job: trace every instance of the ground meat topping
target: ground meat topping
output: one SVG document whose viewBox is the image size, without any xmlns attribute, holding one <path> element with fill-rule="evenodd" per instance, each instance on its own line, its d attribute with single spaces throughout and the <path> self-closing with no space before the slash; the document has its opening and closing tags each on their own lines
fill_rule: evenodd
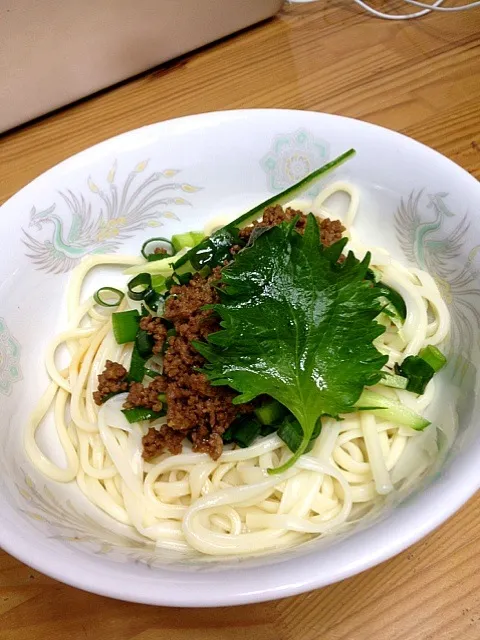
<svg viewBox="0 0 480 640">
<path fill-rule="evenodd" d="M 222 435 L 238 414 L 252 409 L 250 407 L 233 405 L 232 401 L 236 394 L 229 387 L 213 387 L 208 381 L 205 375 L 197 371 L 204 363 L 204 359 L 190 343 L 194 340 L 200 340 L 220 328 L 218 318 L 211 309 L 201 309 L 206 305 L 214 304 L 220 300 L 216 286 L 221 276 L 221 268 L 217 266 L 206 279 L 197 273 L 188 284 L 172 287 L 165 306 L 164 317 L 174 324 L 176 335 L 169 338 L 168 345 L 163 364 L 167 385 L 167 424 L 170 429 L 190 435 L 193 443 L 193 451 L 208 452 L 213 459 L 217 459 L 221 454 L 223 446 Z"/>
<path fill-rule="evenodd" d="M 106 362 L 104 371 L 98 376 L 98 389 L 93 394 L 94 401 L 97 405 L 101 405 L 111 394 L 115 394 L 124 391 L 128 390 L 128 382 L 126 381 L 127 371 L 121 364 L 107 360 Z"/>
<path fill-rule="evenodd" d="M 159 394 L 164 393 L 166 389 L 166 380 L 161 376 L 157 376 L 148 386 L 144 387 L 140 382 L 134 382 L 130 383 L 130 390 L 124 405 L 125 410 L 137 407 L 144 407 L 158 412 L 162 410 L 163 402 L 158 398 Z"/>
<path fill-rule="evenodd" d="M 339 220 L 333 220 L 326 218 L 321 220 L 320 225 L 320 236 L 322 244 L 327 247 L 330 246 L 341 239 L 345 228 Z"/>
<path fill-rule="evenodd" d="M 166 249 L 163 247 L 156 247 L 153 253 L 156 255 L 167 255 L 168 253 L 167 249 Z"/>
<path fill-rule="evenodd" d="M 163 352 L 162 351 L 167 334 L 167 330 L 161 318 L 157 317 L 152 317 L 151 315 L 141 318 L 139 326 L 153 337 L 154 340 L 153 353 L 157 355 Z"/>
<path fill-rule="evenodd" d="M 221 267 L 216 267 L 209 276 L 205 278 L 196 273 L 187 285 L 174 285 L 170 290 L 171 294 L 165 303 L 164 317 L 174 324 L 177 334 L 189 341 L 205 338 L 209 334 L 219 329 L 218 320 L 211 310 L 202 310 L 202 306 L 218 303 L 219 299 L 218 292 L 214 286 L 221 278 Z"/>
<path fill-rule="evenodd" d="M 295 227 L 298 232 L 303 234 L 306 226 L 307 216 L 302 212 L 288 207 L 284 210 L 279 204 L 265 209 L 262 220 L 253 222 L 253 224 L 240 230 L 239 234 L 242 239 L 248 240 L 254 229 L 259 228 L 266 228 L 275 226 L 285 221 L 290 221 L 298 215 L 298 220 Z M 320 234 L 320 238 L 323 245 L 329 246 L 342 238 L 342 234 L 345 229 L 340 221 L 325 218 L 319 220 Z"/>
<path fill-rule="evenodd" d="M 162 427 L 158 430 L 154 428 L 149 428 L 148 433 L 142 438 L 143 450 L 143 458 L 149 460 L 159 455 L 162 451 L 166 450 L 175 455 L 181 453 L 182 449 L 182 442 L 185 436 L 183 432 L 174 430 L 166 425 L 162 425 Z"/>
</svg>

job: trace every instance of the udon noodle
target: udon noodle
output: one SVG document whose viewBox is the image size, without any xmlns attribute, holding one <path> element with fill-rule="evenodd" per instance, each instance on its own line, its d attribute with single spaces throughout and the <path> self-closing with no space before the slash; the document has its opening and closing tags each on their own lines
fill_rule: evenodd
<svg viewBox="0 0 480 640">
<path fill-rule="evenodd" d="M 65 483 L 75 481 L 88 500 L 122 524 L 133 526 L 141 535 L 163 548 L 192 549 L 211 555 L 246 554 L 284 548 L 316 536 L 340 530 L 366 508 L 376 507 L 403 480 L 406 472 L 397 467 L 408 444 L 422 435 L 415 430 L 383 420 L 366 411 L 345 415 L 343 420 L 323 419 L 322 431 L 310 453 L 302 456 L 293 468 L 281 475 L 268 475 L 266 470 L 284 463 L 292 454 L 277 434 L 258 439 L 248 448 L 233 449 L 229 444 L 216 462 L 206 454 L 193 453 L 187 440 L 180 455 L 163 454 L 149 463 L 142 458 L 142 437 L 152 423 L 129 424 L 120 410 L 127 394 L 117 395 L 98 408 L 91 397 L 107 359 L 129 366 L 131 345 L 117 345 L 112 332 L 110 312 L 97 306 L 91 297 L 82 302 L 82 285 L 87 274 L 95 265 L 142 265 L 142 258 L 121 255 L 89 256 L 75 269 L 68 291 L 68 327 L 49 344 L 45 363 L 51 382 L 30 419 L 25 440 L 26 451 L 36 467 L 52 480 Z M 432 277 L 424 271 L 403 266 L 382 249 L 373 248 L 371 265 L 379 272 L 382 281 L 400 293 L 408 311 L 403 325 L 382 313 L 378 319 L 387 329 L 375 342 L 380 352 L 388 355 L 390 367 L 429 344 L 441 344 L 449 331 L 449 314 Z M 351 248 L 359 258 L 367 251 L 358 240 L 353 224 L 359 200 L 357 189 L 346 183 L 334 183 L 312 201 L 295 201 L 294 206 L 323 217 L 325 201 L 340 190 L 349 196 L 349 207 L 343 218 Z M 35 439 L 37 429 L 48 412 L 53 412 L 57 435 L 65 456 L 65 466 L 58 466 L 41 451 Z M 433 379 L 422 396 L 377 384 L 374 390 L 424 414 L 435 395 Z M 67 345 L 70 363 L 62 370 L 57 364 L 57 348 Z M 425 464 L 414 470 L 419 477 L 425 470 Z M 163 424 L 165 417 L 152 425 Z M 124 299 L 120 310 L 128 305 Z"/>
</svg>

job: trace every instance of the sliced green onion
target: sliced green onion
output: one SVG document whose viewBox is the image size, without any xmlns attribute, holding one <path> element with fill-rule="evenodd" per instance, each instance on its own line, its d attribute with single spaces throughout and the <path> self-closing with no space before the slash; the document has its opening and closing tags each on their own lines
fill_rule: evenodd
<svg viewBox="0 0 480 640">
<path fill-rule="evenodd" d="M 146 359 L 140 355 L 135 344 L 134 346 L 131 358 L 130 366 L 128 374 L 128 380 L 132 382 L 142 382 L 145 375 L 145 369 Z"/>
<path fill-rule="evenodd" d="M 165 286 L 168 291 L 170 290 L 172 286 L 180 286 L 188 284 L 193 275 L 190 271 L 182 274 L 174 273 L 166 279 Z"/>
<path fill-rule="evenodd" d="M 165 393 L 159 393 L 157 397 L 159 401 L 165 404 L 167 401 L 167 397 Z"/>
<path fill-rule="evenodd" d="M 234 442 L 243 448 L 249 447 L 260 434 L 261 428 L 260 422 L 250 416 L 243 416 L 243 417 L 236 419 L 224 433 L 223 438 L 224 442 Z"/>
<path fill-rule="evenodd" d="M 118 344 L 122 344 L 134 341 L 138 330 L 138 325 L 140 316 L 137 310 L 130 310 L 128 311 L 112 313 L 112 327 L 115 339 Z"/>
<path fill-rule="evenodd" d="M 194 234 L 191 232 L 187 232 L 185 233 L 172 235 L 171 242 L 176 252 L 177 252 L 184 248 L 191 248 L 197 244 Z"/>
<path fill-rule="evenodd" d="M 165 276 L 159 274 L 155 274 L 151 276 L 151 285 L 154 291 L 160 294 L 165 292 L 166 288 L 166 280 L 167 280 Z"/>
<path fill-rule="evenodd" d="M 128 291 L 128 295 L 132 300 L 139 301 L 143 300 L 147 292 L 152 289 L 151 275 L 147 273 L 141 273 L 136 276 L 131 280 L 129 282 L 127 286 Z"/>
<path fill-rule="evenodd" d="M 143 303 L 148 312 L 149 315 L 158 315 L 160 304 L 164 302 L 164 299 L 162 295 L 156 292 L 152 289 L 144 296 Z"/>
<path fill-rule="evenodd" d="M 201 242 L 205 237 L 205 235 L 203 232 L 191 231 L 190 233 L 194 242 L 194 246 Z"/>
<path fill-rule="evenodd" d="M 437 372 L 445 366 L 447 362 L 447 358 L 445 356 L 438 348 L 433 345 L 429 345 L 422 349 L 421 349 L 418 355 L 424 360 Z"/>
<path fill-rule="evenodd" d="M 99 305 L 105 307 L 117 307 L 122 301 L 125 295 L 124 293 L 118 289 L 111 287 L 102 287 L 95 292 L 93 296 L 94 301 Z M 113 302 L 108 302 L 103 296 L 104 291 L 110 294 L 114 294 Z"/>
<path fill-rule="evenodd" d="M 158 412 L 148 408 L 142 407 L 137 407 L 135 408 L 122 410 L 122 412 L 130 424 L 145 420 L 151 420 L 163 417 L 167 414 L 164 411 Z"/>
<path fill-rule="evenodd" d="M 262 425 L 273 425 L 280 422 L 287 412 L 286 408 L 282 404 L 275 400 L 269 400 L 256 409 L 255 410 L 255 415 Z"/>
<path fill-rule="evenodd" d="M 163 237 L 155 237 L 149 239 L 142 245 L 141 250 L 141 254 L 146 260 L 150 262 L 159 260 L 169 256 L 171 257 L 175 254 L 175 250 L 171 240 Z M 156 254 L 153 252 L 147 253 L 147 248 L 150 244 L 162 242 L 166 244 L 171 248 L 170 251 L 165 254 L 160 253 Z"/>
<path fill-rule="evenodd" d="M 407 378 L 408 378 L 407 390 L 420 395 L 423 394 L 428 383 L 433 377 L 435 373 L 434 368 L 425 360 L 419 356 L 408 356 L 404 360 L 399 368 L 399 373 Z"/>
<path fill-rule="evenodd" d="M 233 442 L 233 437 L 234 431 L 233 422 L 225 431 L 222 436 L 223 442 L 226 444 Z"/>
<path fill-rule="evenodd" d="M 142 329 L 138 329 L 135 340 L 135 346 L 138 352 L 141 357 L 147 359 L 151 357 L 153 350 L 154 340 L 151 334 L 146 331 Z"/>
<path fill-rule="evenodd" d="M 383 373 L 383 377 L 380 383 L 381 385 L 399 389 L 406 389 L 408 384 L 408 379 L 400 375 L 393 374 Z"/>
<path fill-rule="evenodd" d="M 278 425 L 262 425 L 261 427 L 260 436 L 265 437 L 273 433 L 278 430 Z"/>
</svg>

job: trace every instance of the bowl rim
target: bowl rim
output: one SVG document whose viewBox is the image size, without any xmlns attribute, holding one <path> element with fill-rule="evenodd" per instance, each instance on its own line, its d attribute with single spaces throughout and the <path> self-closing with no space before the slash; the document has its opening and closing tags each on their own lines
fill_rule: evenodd
<svg viewBox="0 0 480 640">
<path fill-rule="evenodd" d="M 0 545 L 5 551 L 31 567 L 61 582 L 96 594 L 139 603 L 181 607 L 212 607 L 245 604 L 282 598 L 325 586 L 364 571 L 396 555 L 435 529 L 457 511 L 480 487 L 480 476 L 475 472 L 480 449 L 480 439 L 463 454 L 461 465 L 455 459 L 442 470 L 442 474 L 405 504 L 399 506 L 385 519 L 374 524 L 375 534 L 372 546 L 371 526 L 354 534 L 355 547 L 367 549 L 358 554 L 351 546 L 352 537 L 335 543 L 329 549 L 337 549 L 319 562 L 318 553 L 313 550 L 297 558 L 279 561 L 262 567 L 229 569 L 208 573 L 176 572 L 168 567 L 156 570 L 155 578 L 141 578 L 124 585 L 115 574 L 122 574 L 120 563 L 96 564 L 90 556 L 74 549 L 74 554 L 82 553 L 82 562 L 62 562 L 62 556 L 73 554 L 65 547 L 55 560 L 37 555 L 28 534 L 17 530 L 6 520 L 0 531 Z M 150 133 L 160 133 L 170 127 L 199 126 L 256 117 L 261 114 L 271 117 L 297 115 L 300 126 L 308 118 L 321 118 L 372 131 L 390 139 L 394 144 L 401 144 L 433 155 L 461 179 L 470 179 L 472 187 L 478 190 L 480 199 L 480 183 L 464 169 L 435 150 L 405 135 L 365 121 L 333 114 L 287 109 L 247 109 L 219 111 L 185 116 L 148 125 L 118 135 L 91 146 L 55 165 L 30 182 L 5 202 L 0 209 L 11 207 L 25 192 L 59 171 L 71 171 L 92 161 L 92 155 L 122 148 L 126 142 L 151 138 Z M 162 575 L 171 575 L 162 588 Z M 260 573 L 265 581 L 258 587 Z M 343 552 L 342 562 L 334 561 Z M 395 538 L 390 537 L 394 528 Z"/>
</svg>

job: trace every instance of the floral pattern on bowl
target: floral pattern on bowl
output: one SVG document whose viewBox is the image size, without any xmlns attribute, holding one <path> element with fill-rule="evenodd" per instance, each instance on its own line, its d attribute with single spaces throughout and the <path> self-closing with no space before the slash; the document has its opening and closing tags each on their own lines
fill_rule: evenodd
<svg viewBox="0 0 480 640">
<path fill-rule="evenodd" d="M 144 160 L 136 164 L 122 184 L 116 183 L 117 165 L 116 159 L 108 172 L 103 186 L 99 186 L 90 176 L 87 181 L 88 193 L 75 193 L 69 189 L 59 191 L 59 195 L 70 215 L 69 223 L 56 212 L 56 203 L 39 211 L 34 205 L 30 212 L 30 220 L 28 228 L 40 233 L 46 225 L 50 231 L 45 239 L 39 240 L 23 228 L 23 241 L 28 250 L 27 255 L 38 269 L 56 273 L 69 272 L 85 256 L 90 254 L 111 253 L 117 251 L 123 241 L 132 237 L 134 233 L 147 227 L 157 228 L 163 225 L 161 218 L 179 220 L 178 214 L 170 209 L 180 206 L 191 206 L 191 202 L 185 198 L 172 192 L 193 194 L 202 188 L 184 182 L 166 182 L 181 172 L 176 169 L 158 170 L 142 180 L 142 175 L 149 165 L 149 160 Z"/>
<path fill-rule="evenodd" d="M 22 379 L 22 374 L 20 366 L 20 359 L 21 349 L 20 345 L 10 332 L 3 318 L 0 318 L 0 393 L 6 396 L 10 395 L 12 389 L 12 385 Z"/>
<path fill-rule="evenodd" d="M 407 260 L 433 276 L 451 313 L 452 326 L 448 342 L 448 357 L 455 359 L 455 367 L 462 379 L 466 372 L 464 365 L 472 348 L 478 341 L 478 332 L 480 328 L 480 290 L 478 286 L 478 271 L 473 265 L 479 246 L 477 245 L 467 251 L 466 246 L 472 235 L 467 215 L 461 216 L 459 222 L 453 221 L 453 227 L 447 230 L 446 221 L 450 218 L 458 219 L 458 215 L 448 208 L 448 193 L 442 192 L 429 194 L 422 190 L 410 192 L 409 198 L 402 198 L 395 215 L 395 225 L 398 241 Z M 463 254 L 469 255 L 462 263 Z"/>
<path fill-rule="evenodd" d="M 312 132 L 305 129 L 301 129 L 291 133 L 285 133 L 275 136 L 271 147 L 267 154 L 262 157 L 260 164 L 266 174 L 268 189 L 274 192 L 283 190 L 298 181 L 329 160 L 329 143 L 324 140 L 315 137 Z M 316 195 L 321 187 L 317 186 L 308 191 L 309 195 Z"/>
</svg>

